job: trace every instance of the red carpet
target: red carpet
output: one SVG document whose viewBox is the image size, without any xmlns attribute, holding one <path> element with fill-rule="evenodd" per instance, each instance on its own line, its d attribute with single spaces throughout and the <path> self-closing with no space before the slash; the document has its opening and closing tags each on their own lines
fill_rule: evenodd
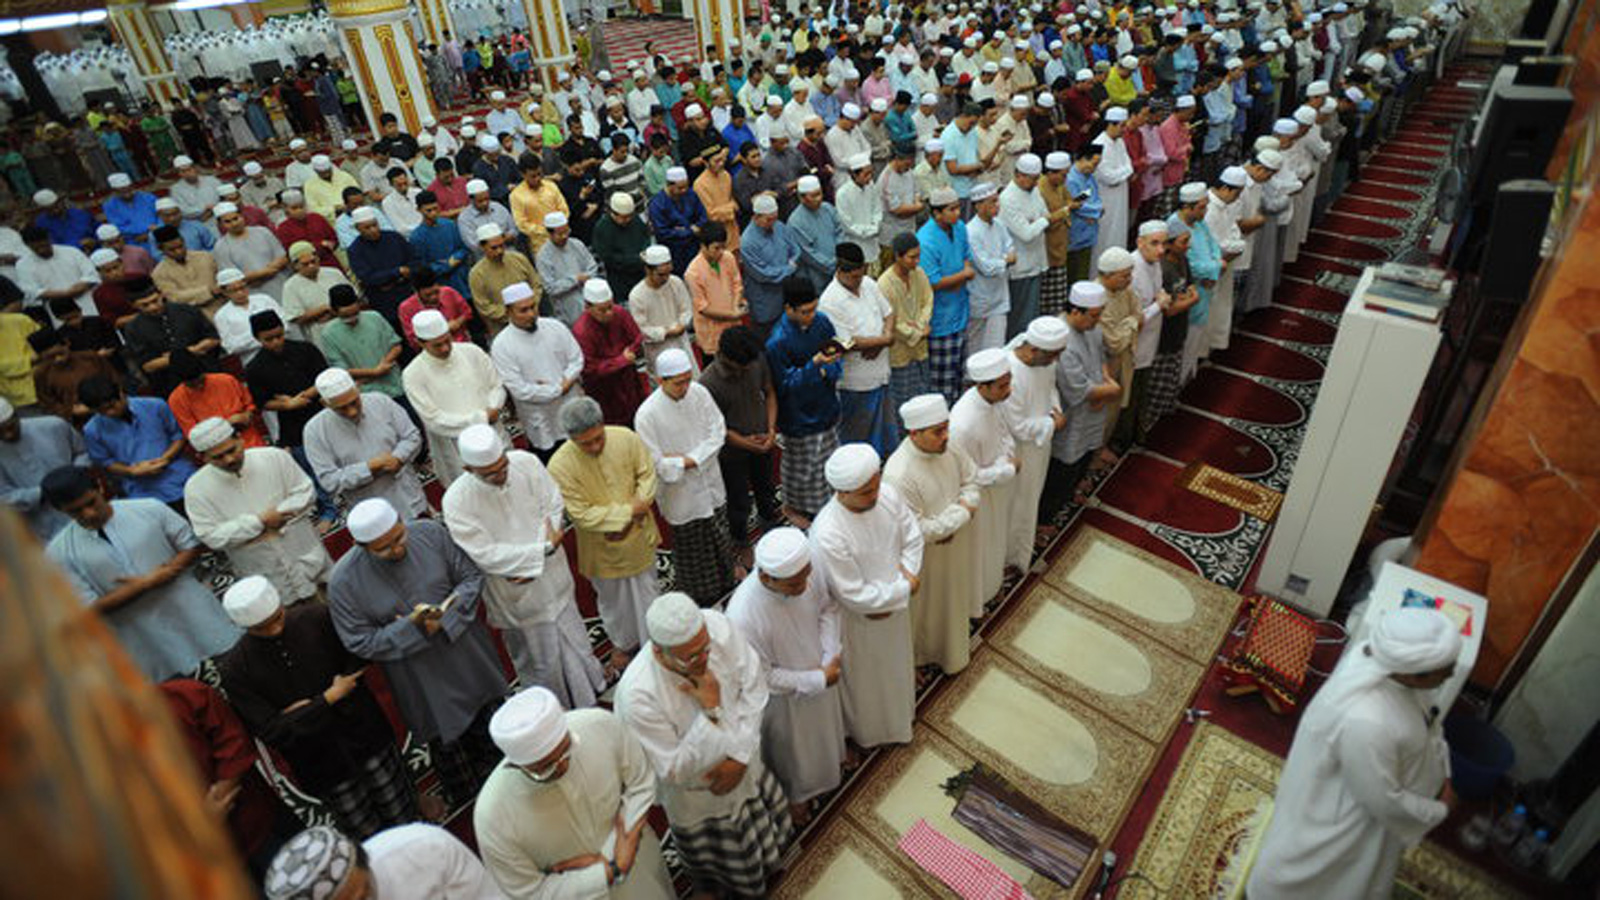
<svg viewBox="0 0 1600 900">
<path fill-rule="evenodd" d="M 1182 462 L 1203 462 L 1242 477 L 1258 477 L 1270 474 L 1277 464 L 1276 456 L 1259 440 L 1217 421 L 1185 409 L 1178 409 L 1160 421 L 1149 433 L 1144 445 L 1152 451 Z"/>
<path fill-rule="evenodd" d="M 1399 142 L 1441 147 L 1448 147 L 1451 143 L 1450 137 L 1435 130 L 1418 129 L 1398 132 L 1392 140 Z"/>
<path fill-rule="evenodd" d="M 1382 184 L 1372 183 L 1364 178 L 1347 187 L 1345 191 L 1346 196 L 1339 203 L 1349 202 L 1352 198 L 1409 203 L 1422 201 L 1422 194 Z M 1335 204 L 1334 209 L 1338 208 L 1340 204 Z"/>
<path fill-rule="evenodd" d="M 1273 299 L 1276 304 L 1296 308 L 1330 312 L 1342 312 L 1346 304 L 1347 296 L 1339 291 L 1300 281 L 1289 280 L 1280 285 Z M 1328 343 L 1332 341 L 1322 341 L 1319 343 Z"/>
<path fill-rule="evenodd" d="M 1337 213 L 1345 213 L 1383 219 L 1406 219 L 1412 217 L 1412 212 L 1402 207 L 1377 202 L 1359 197 L 1345 197 L 1332 204 L 1331 211 Z"/>
<path fill-rule="evenodd" d="M 1235 334 L 1231 339 L 1229 348 L 1213 353 L 1210 357 L 1211 363 L 1230 369 L 1285 381 L 1319 381 L 1323 374 L 1323 366 L 1313 359 L 1265 340 Z"/>
<path fill-rule="evenodd" d="M 1236 328 L 1251 335 L 1308 344 L 1329 345 L 1333 343 L 1337 330 L 1335 326 L 1323 321 L 1292 310 L 1275 307 L 1269 307 L 1249 313 Z M 1328 291 L 1331 295 L 1337 292 Z"/>
<path fill-rule="evenodd" d="M 1101 484 L 1095 496 L 1101 504 L 1112 506 L 1135 517 L 1167 525 L 1176 529 L 1197 534 L 1222 534 L 1237 528 L 1243 513 L 1175 485 L 1176 480 L 1183 470 L 1177 466 L 1137 452 L 1124 459 L 1117 471 Z M 1163 426 L 1173 419 L 1169 417 L 1162 421 Z"/>
<path fill-rule="evenodd" d="M 1412 143 L 1392 142 L 1385 145 L 1383 152 L 1387 154 L 1397 154 L 1403 156 L 1422 159 L 1442 158 L 1445 154 L 1444 147 Z"/>
<path fill-rule="evenodd" d="M 1436 160 L 1428 160 L 1420 159 L 1385 151 L 1374 156 L 1368 164 L 1372 166 L 1426 173 L 1431 173 L 1437 170 L 1442 163 L 1442 159 Z"/>
<path fill-rule="evenodd" d="M 1308 249 L 1303 247 L 1299 259 L 1284 266 L 1284 275 L 1303 279 L 1314 282 L 1320 273 L 1326 272 L 1359 277 L 1363 273 L 1360 268 L 1347 263 L 1314 255 L 1308 255 Z"/>
<path fill-rule="evenodd" d="M 1403 232 L 1393 226 L 1358 216 L 1330 212 L 1315 227 L 1319 230 L 1330 232 L 1339 235 L 1384 240 L 1394 240 L 1403 236 Z"/>
<path fill-rule="evenodd" d="M 1368 165 L 1361 168 L 1361 178 L 1365 181 L 1388 185 L 1407 187 L 1425 187 L 1431 183 L 1431 178 L 1409 172 L 1395 170 Z"/>
<path fill-rule="evenodd" d="M 1301 421 L 1305 414 L 1300 405 L 1284 395 L 1248 378 L 1209 367 L 1201 369 L 1180 396 L 1180 400 L 1188 405 L 1231 417 L 1269 425 L 1284 427 Z"/>
<path fill-rule="evenodd" d="M 1372 262 L 1389 259 L 1389 254 L 1382 249 L 1371 244 L 1340 237 L 1336 235 L 1313 231 L 1305 246 L 1305 250 L 1319 254 L 1324 254 L 1351 260 Z"/>
</svg>

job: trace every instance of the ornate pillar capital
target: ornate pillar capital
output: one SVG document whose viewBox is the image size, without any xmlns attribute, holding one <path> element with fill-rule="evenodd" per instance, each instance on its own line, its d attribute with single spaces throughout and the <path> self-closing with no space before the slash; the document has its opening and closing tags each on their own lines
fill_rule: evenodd
<svg viewBox="0 0 1600 900">
<path fill-rule="evenodd" d="M 408 133 L 418 134 L 423 118 L 435 115 L 406 0 L 329 0 L 329 11 L 339 34 L 341 45 L 352 68 L 365 111 L 375 130 L 382 113 L 394 113 Z"/>
</svg>

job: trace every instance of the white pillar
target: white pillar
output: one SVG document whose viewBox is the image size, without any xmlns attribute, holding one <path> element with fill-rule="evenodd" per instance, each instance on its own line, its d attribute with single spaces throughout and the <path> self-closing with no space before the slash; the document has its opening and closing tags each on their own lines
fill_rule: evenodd
<svg viewBox="0 0 1600 900">
<path fill-rule="evenodd" d="M 534 68 L 546 90 L 553 90 L 555 86 L 555 73 L 557 69 L 568 65 L 575 59 L 575 55 L 562 0 L 522 0 L 528 23 Z"/>
<path fill-rule="evenodd" d="M 696 30 L 696 56 L 709 62 L 720 62 L 728 58 L 730 45 L 733 39 L 739 40 L 742 47 L 745 39 L 742 0 L 693 0 L 694 19 Z M 715 55 L 707 59 L 705 48 L 715 46 Z M 686 1 L 685 9 L 691 5 Z"/>
<path fill-rule="evenodd" d="M 183 96 L 181 83 L 165 51 L 163 37 L 142 0 L 111 0 L 107 7 L 108 21 L 132 58 L 141 81 L 151 98 L 157 101 L 178 102 Z"/>
<path fill-rule="evenodd" d="M 382 113 L 392 113 L 397 117 L 403 130 L 414 135 L 419 133 L 422 119 L 435 114 L 422 62 L 417 49 L 417 39 L 405 0 L 330 0 L 329 11 L 338 32 L 341 46 L 353 73 L 366 114 L 375 131 Z"/>
<path fill-rule="evenodd" d="M 460 35 L 455 34 L 450 15 L 449 6 L 444 0 L 414 0 L 422 27 L 424 42 L 436 45 L 443 45 L 445 32 L 450 32 L 459 39 Z"/>
</svg>

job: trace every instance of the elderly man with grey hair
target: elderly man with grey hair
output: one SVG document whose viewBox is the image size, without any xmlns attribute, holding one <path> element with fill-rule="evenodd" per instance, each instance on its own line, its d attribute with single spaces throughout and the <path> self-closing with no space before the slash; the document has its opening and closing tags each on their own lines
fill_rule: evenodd
<svg viewBox="0 0 1600 900">
<path fill-rule="evenodd" d="M 559 424 L 569 439 L 553 454 L 548 469 L 559 487 L 577 535 L 579 572 L 595 587 L 600 615 L 612 642 L 612 668 L 624 668 L 641 643 L 648 607 L 658 593 L 655 571 L 655 549 L 661 541 L 652 510 L 658 485 L 654 461 L 645 443 L 630 428 L 605 424 L 600 406 L 592 397 L 577 397 L 560 407 Z"/>
</svg>

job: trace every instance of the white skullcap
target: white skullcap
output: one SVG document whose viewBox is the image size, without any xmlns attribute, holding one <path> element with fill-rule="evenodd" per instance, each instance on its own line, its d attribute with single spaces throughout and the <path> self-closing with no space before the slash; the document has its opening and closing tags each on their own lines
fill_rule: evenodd
<svg viewBox="0 0 1600 900">
<path fill-rule="evenodd" d="M 754 561 L 761 572 L 773 578 L 784 579 L 797 575 L 810 564 L 810 547 L 805 533 L 795 527 L 785 526 L 770 530 L 758 540 L 754 552 Z"/>
<path fill-rule="evenodd" d="M 582 291 L 584 302 L 590 305 L 597 305 L 602 304 L 613 299 L 613 291 L 604 279 L 592 278 L 585 282 Z"/>
<path fill-rule="evenodd" d="M 1270 54 L 1278 52 L 1279 46 L 1275 41 L 1269 40 L 1259 45 L 1260 52 Z"/>
<path fill-rule="evenodd" d="M 1084 68 L 1078 70 L 1075 74 L 1075 81 L 1085 81 L 1094 79 L 1092 69 Z"/>
<path fill-rule="evenodd" d="M 500 145 L 496 137 L 486 133 L 479 135 L 476 139 L 476 145 L 479 150 L 486 153 L 491 152 L 498 152 Z"/>
<path fill-rule="evenodd" d="M 1003 348 L 990 347 L 973 354 L 967 359 L 965 367 L 967 378 L 974 383 L 981 384 L 996 380 L 1009 372 L 1009 361 L 1007 352 Z"/>
<path fill-rule="evenodd" d="M 290 141 L 289 146 L 289 151 L 295 151 L 306 148 L 308 145 L 304 139 L 300 138 L 296 138 Z"/>
<path fill-rule="evenodd" d="M 942 153 L 944 149 L 942 140 L 936 138 L 928 141 L 924 146 L 924 152 L 928 154 L 938 153 Z"/>
<path fill-rule="evenodd" d="M 636 204 L 631 194 L 619 191 L 613 194 L 609 202 L 610 210 L 618 215 L 632 215 L 636 210 Z"/>
<path fill-rule="evenodd" d="M 421 123 L 424 128 L 433 128 L 438 125 L 436 118 L 430 114 L 422 118 Z"/>
<path fill-rule="evenodd" d="M 1078 281 L 1071 286 L 1069 298 L 1069 303 L 1073 306 L 1085 309 L 1093 309 L 1103 307 L 1107 298 L 1107 292 L 1102 285 L 1094 281 Z"/>
<path fill-rule="evenodd" d="M 344 368 L 328 368 L 319 373 L 315 380 L 315 386 L 321 398 L 325 400 L 329 400 L 355 390 L 357 386 L 352 376 Z"/>
<path fill-rule="evenodd" d="M 218 187 L 219 196 L 226 197 L 238 197 L 240 192 L 238 187 L 230 182 L 221 182 Z"/>
<path fill-rule="evenodd" d="M 120 260 L 120 255 L 115 251 L 108 248 L 99 248 L 90 255 L 90 259 L 91 265 L 97 268 L 107 265 Z"/>
<path fill-rule="evenodd" d="M 950 416 L 948 402 L 942 393 L 928 393 L 911 398 L 900 405 L 898 411 L 905 428 L 909 431 L 913 431 L 934 426 L 949 420 Z"/>
<path fill-rule="evenodd" d="M 204 453 L 226 442 L 235 436 L 234 426 L 224 418 L 213 416 L 198 423 L 189 431 L 188 440 L 190 444 L 197 453 Z"/>
<path fill-rule="evenodd" d="M 817 177 L 809 175 L 799 177 L 797 184 L 797 193 L 801 195 L 821 191 L 821 184 Z"/>
<path fill-rule="evenodd" d="M 775 198 L 771 194 L 763 193 L 755 196 L 752 201 L 752 210 L 754 214 L 761 215 L 768 215 L 778 213 L 778 206 Z"/>
<path fill-rule="evenodd" d="M 889 105 L 887 99 L 881 97 L 873 99 L 870 103 L 870 109 L 875 112 L 883 112 L 887 111 Z"/>
<path fill-rule="evenodd" d="M 685 182 L 689 179 L 685 168 L 678 166 L 673 166 L 668 169 L 666 173 L 666 181 L 669 183 L 678 183 Z"/>
<path fill-rule="evenodd" d="M 1379 620 L 1369 640 L 1373 660 L 1391 673 L 1409 675 L 1428 673 L 1441 669 L 1458 659 L 1462 642 L 1459 630 L 1449 617 L 1435 609 L 1408 607 L 1390 611 Z"/>
<path fill-rule="evenodd" d="M 495 91 L 491 92 L 489 100 L 493 101 L 503 101 L 507 99 L 505 92 L 496 89 Z"/>
<path fill-rule="evenodd" d="M 1330 84 L 1323 80 L 1314 81 L 1307 87 L 1306 92 L 1308 97 L 1319 97 L 1328 95 L 1331 89 Z"/>
<path fill-rule="evenodd" d="M 246 629 L 257 626 L 268 620 L 282 608 L 281 598 L 276 588 L 268 578 L 260 575 L 253 575 L 241 579 L 227 589 L 223 598 L 224 611 L 235 624 Z"/>
<path fill-rule="evenodd" d="M 981 73 L 993 75 L 999 73 L 999 67 L 998 63 L 990 61 L 992 62 L 985 62 L 981 68 Z"/>
<path fill-rule="evenodd" d="M 1141 223 L 1138 229 L 1137 235 L 1141 238 L 1147 237 L 1158 234 L 1164 235 L 1167 234 L 1167 227 L 1165 221 L 1160 219 L 1152 219 Z"/>
<path fill-rule="evenodd" d="M 180 208 L 176 201 L 169 197 L 164 197 L 157 200 L 155 207 L 157 211 L 175 210 Z"/>
<path fill-rule="evenodd" d="M 1014 110 L 1026 110 L 1031 108 L 1032 102 L 1029 96 L 1025 93 L 1018 93 L 1013 95 L 1009 102 L 1009 107 Z"/>
<path fill-rule="evenodd" d="M 492 222 L 487 222 L 478 226 L 475 232 L 476 238 L 480 243 L 497 238 L 502 237 L 505 233 L 499 224 Z"/>
<path fill-rule="evenodd" d="M 486 466 L 494 463 L 500 459 L 504 451 L 504 447 L 498 432 L 495 427 L 485 423 L 478 423 L 465 428 L 457 437 L 457 445 L 460 458 L 463 464 L 469 466 Z"/>
<path fill-rule="evenodd" d="M 332 162 L 331 158 L 323 154 L 317 154 L 312 157 L 311 164 L 313 170 L 320 171 L 330 171 L 332 168 Z"/>
<path fill-rule="evenodd" d="M 1118 61 L 1118 65 L 1124 68 L 1133 69 L 1138 68 L 1138 59 L 1134 56 L 1130 54 L 1121 57 Z"/>
<path fill-rule="evenodd" d="M 361 207 L 351 213 L 351 221 L 355 224 L 360 224 L 378 221 L 377 211 L 370 207 Z"/>
<path fill-rule="evenodd" d="M 418 339 L 423 341 L 430 340 L 446 336 L 450 331 L 448 321 L 440 310 L 430 309 L 424 309 L 414 316 L 411 323 L 413 332 Z"/>
<path fill-rule="evenodd" d="M 840 114 L 845 118 L 853 120 L 859 120 L 862 116 L 862 111 L 858 105 L 853 103 L 845 103 Z"/>
<path fill-rule="evenodd" d="M 1206 197 L 1208 189 L 1206 183 L 1197 181 L 1187 183 L 1181 186 L 1178 193 L 1180 203 L 1194 203 Z"/>
<path fill-rule="evenodd" d="M 1124 107 L 1117 106 L 1106 110 L 1105 119 L 1107 123 L 1116 123 L 1125 122 L 1128 118 L 1128 110 Z"/>
<path fill-rule="evenodd" d="M 839 447 L 830 455 L 825 465 L 825 476 L 830 487 L 836 491 L 854 491 L 865 485 L 881 470 L 881 460 L 876 450 L 868 443 L 850 443 Z"/>
<path fill-rule="evenodd" d="M 420 147 L 432 147 L 435 143 L 435 137 L 430 133 L 425 131 L 417 137 L 417 142 Z"/>
<path fill-rule="evenodd" d="M 468 181 L 466 185 L 466 190 L 469 195 L 489 192 L 489 185 L 483 180 L 474 178 Z"/>
<path fill-rule="evenodd" d="M 460 129 L 460 133 L 461 137 L 469 139 L 475 138 L 478 132 L 475 126 L 468 124 L 463 124 Z"/>
<path fill-rule="evenodd" d="M 704 110 L 700 104 L 696 103 L 688 106 L 685 110 L 685 117 L 689 119 L 696 118 L 704 114 Z"/>
<path fill-rule="evenodd" d="M 378 497 L 373 497 L 361 501 L 354 506 L 347 517 L 347 528 L 353 540 L 364 545 L 385 535 L 401 520 L 398 513 L 388 500 Z"/>
<path fill-rule="evenodd" d="M 566 215 L 558 211 L 554 211 L 547 213 L 544 217 L 543 224 L 548 231 L 568 226 L 568 219 Z"/>
<path fill-rule="evenodd" d="M 646 618 L 648 636 L 654 645 L 663 648 L 670 648 L 682 645 L 694 639 L 704 627 L 704 614 L 693 598 L 684 593 L 675 591 L 662 594 L 650 603 Z"/>
<path fill-rule="evenodd" d="M 663 351 L 659 354 L 655 362 L 656 375 L 661 378 L 669 378 L 683 374 L 692 370 L 692 364 L 688 354 L 684 350 L 674 347 Z"/>
<path fill-rule="evenodd" d="M 937 94 L 930 92 L 922 94 L 919 99 L 920 105 L 931 106 L 936 106 L 939 102 Z"/>
<path fill-rule="evenodd" d="M 1309 126 L 1316 124 L 1317 116 L 1317 112 L 1315 108 L 1308 106 L 1301 106 L 1296 109 L 1293 117 L 1299 124 Z"/>
<path fill-rule="evenodd" d="M 975 203 L 990 199 L 998 195 L 999 190 L 994 184 L 986 182 L 980 182 L 972 187 L 969 197 L 970 202 Z"/>
<path fill-rule="evenodd" d="M 1000 69 L 1010 70 L 1015 68 L 1015 60 L 1011 57 L 1002 57 L 998 64 Z"/>
<path fill-rule="evenodd" d="M 1247 183 L 1248 175 L 1244 169 L 1240 166 L 1229 166 L 1221 172 L 1219 179 L 1223 184 L 1238 188 L 1244 187 Z"/>
<path fill-rule="evenodd" d="M 1134 261 L 1133 255 L 1126 249 L 1116 246 L 1105 249 L 1098 258 L 1098 268 L 1101 273 L 1111 273 L 1120 272 L 1132 268 Z"/>
<path fill-rule="evenodd" d="M 1298 121 L 1292 118 L 1280 118 L 1275 121 L 1272 127 L 1273 134 L 1280 136 L 1290 136 L 1297 135 L 1299 131 L 1300 125 Z"/>
<path fill-rule="evenodd" d="M 501 295 L 502 302 L 507 306 L 533 298 L 535 294 L 531 286 L 526 282 L 518 282 L 502 288 Z"/>
<path fill-rule="evenodd" d="M 1196 103 L 1195 99 L 1192 95 L 1186 94 L 1178 97 L 1175 102 L 1175 109 L 1195 108 Z"/>
<path fill-rule="evenodd" d="M 1353 103 L 1359 103 L 1366 99 L 1366 95 L 1358 88 L 1354 87 L 1350 87 L 1344 92 L 1347 99 Z"/>
<path fill-rule="evenodd" d="M 1367 55 L 1362 60 L 1362 66 L 1373 72 L 1378 72 L 1384 69 L 1387 61 L 1383 54 L 1375 52 Z"/>
<path fill-rule="evenodd" d="M 1069 169 L 1072 164 L 1070 154 L 1063 151 L 1051 151 L 1045 159 L 1045 168 L 1051 171 L 1063 171 Z"/>
<path fill-rule="evenodd" d="M 121 189 L 131 186 L 132 182 L 130 177 L 126 174 L 121 172 L 115 172 L 110 175 L 107 180 L 108 186 L 112 189 Z"/>
<path fill-rule="evenodd" d="M 788 75 L 790 71 L 788 64 L 779 63 L 775 68 L 773 72 L 777 75 Z"/>
<path fill-rule="evenodd" d="M 1018 158 L 1016 165 L 1016 170 L 1019 174 L 1028 175 L 1039 175 L 1042 171 L 1042 161 L 1038 155 L 1031 153 L 1025 153 Z"/>
<path fill-rule="evenodd" d="M 39 189 L 33 196 L 33 200 L 36 206 L 45 207 L 55 204 L 59 199 L 57 193 L 49 189 Z"/>
<path fill-rule="evenodd" d="M 216 282 L 218 286 L 225 286 L 245 280 L 245 275 L 240 269 L 229 267 L 219 271 L 216 276 Z"/>
<path fill-rule="evenodd" d="M 109 241 L 117 238 L 121 236 L 120 231 L 115 224 L 105 223 L 97 227 L 95 234 L 97 240 L 102 241 Z"/>
<path fill-rule="evenodd" d="M 531 765 L 549 756 L 563 742 L 568 732 L 564 711 L 558 698 L 546 687 L 532 685 L 506 700 L 492 716 L 488 728 L 490 737 L 511 764 L 520 766 Z"/>
<path fill-rule="evenodd" d="M 1237 57 L 1229 57 L 1225 63 L 1225 68 L 1229 70 L 1238 69 L 1243 67 L 1243 63 L 1241 59 Z"/>
<path fill-rule="evenodd" d="M 353 151 L 357 149 L 359 145 L 354 139 L 347 138 L 341 141 L 341 149 L 345 151 Z M 467 117 L 462 121 L 467 121 L 471 117 Z M 313 165 L 315 165 L 315 156 L 313 159 Z"/>
<path fill-rule="evenodd" d="M 524 125 L 522 131 L 525 137 L 533 138 L 536 137 L 542 140 L 543 130 L 542 125 L 536 122 L 531 122 Z"/>
<path fill-rule="evenodd" d="M 654 244 L 647 247 L 641 255 L 644 263 L 649 266 L 658 266 L 672 262 L 670 250 L 663 245 Z M 758 207 L 755 212 L 762 212 Z"/>
<path fill-rule="evenodd" d="M 237 204 L 229 202 L 219 202 L 213 206 L 212 210 L 213 214 L 219 218 L 223 216 L 236 214 L 239 212 Z"/>
<path fill-rule="evenodd" d="M 177 168 L 181 169 L 187 167 L 191 167 L 195 164 L 192 159 L 185 155 L 178 155 L 173 160 L 173 165 Z"/>
<path fill-rule="evenodd" d="M 1025 342 L 1036 349 L 1046 351 L 1056 351 L 1064 349 L 1068 338 L 1069 326 L 1060 316 L 1047 315 L 1037 317 L 1030 322 L 1025 332 Z"/>
<path fill-rule="evenodd" d="M 781 108 L 785 105 L 782 97 L 776 94 L 767 94 L 765 101 L 765 105 L 769 107 Z"/>
<path fill-rule="evenodd" d="M 1276 171 L 1280 169 L 1282 165 L 1282 155 L 1278 150 L 1261 150 L 1256 157 L 1256 162 L 1260 165 L 1272 170 Z"/>
<path fill-rule="evenodd" d="M 1039 108 L 1050 109 L 1055 106 L 1055 100 L 1053 95 L 1047 92 L 1043 92 L 1036 96 L 1034 102 Z"/>
</svg>

